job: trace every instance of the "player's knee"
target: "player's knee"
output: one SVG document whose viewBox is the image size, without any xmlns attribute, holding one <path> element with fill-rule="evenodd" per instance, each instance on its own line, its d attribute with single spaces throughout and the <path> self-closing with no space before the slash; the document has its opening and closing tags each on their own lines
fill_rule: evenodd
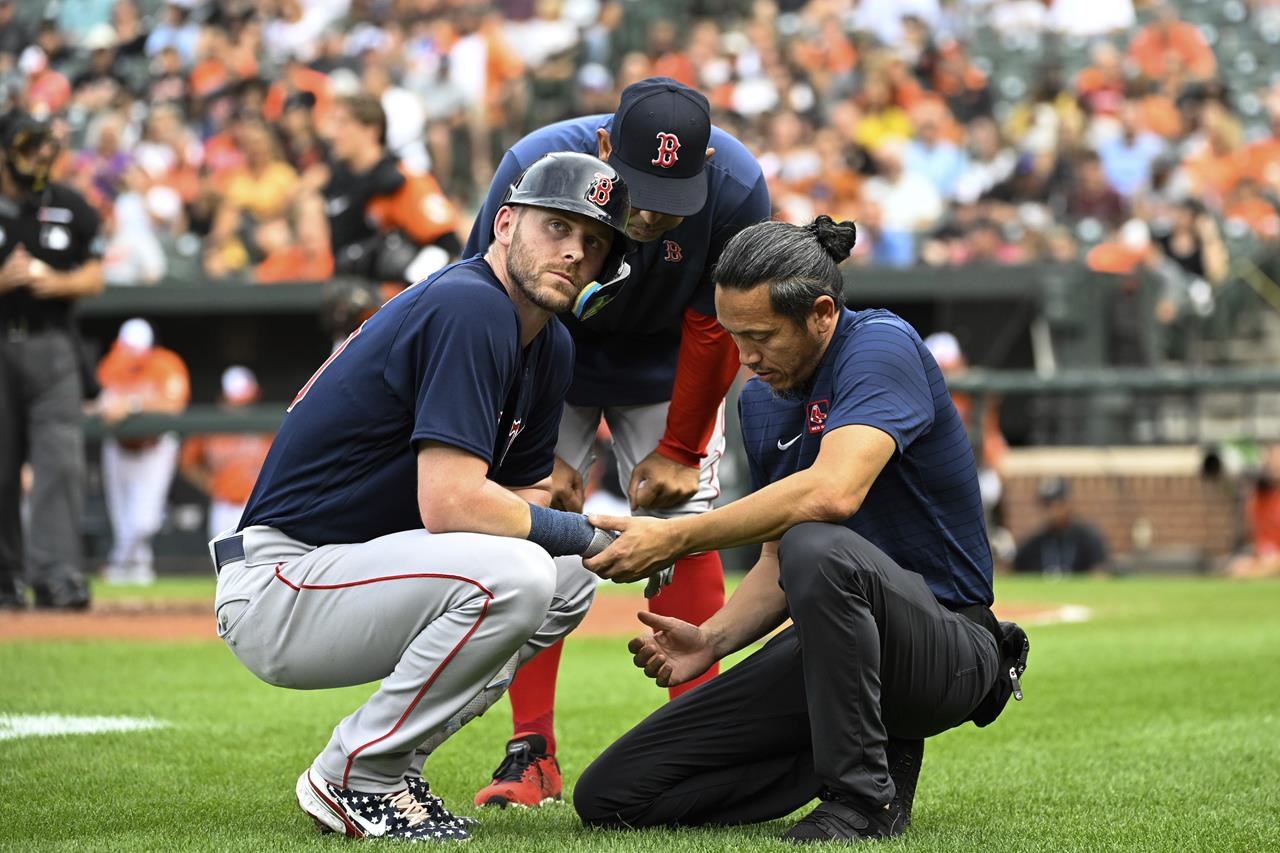
<svg viewBox="0 0 1280 853">
<path fill-rule="evenodd" d="M 493 590 L 496 596 L 493 607 L 506 611 L 510 618 L 524 624 L 530 634 L 542 623 L 551 607 L 556 590 L 556 567 L 553 560 L 541 547 L 529 542 L 511 540 L 512 547 L 508 556 L 509 570 Z"/>
<path fill-rule="evenodd" d="M 634 795 L 628 788 L 626 781 L 631 776 L 620 768 L 610 768 L 606 755 L 589 765 L 581 775 L 574 789 L 573 805 L 584 826 L 598 828 L 636 828 L 650 825 L 645 816 L 648 811 L 643 804 L 632 802 Z"/>
<path fill-rule="evenodd" d="M 860 576 L 876 572 L 876 560 L 862 557 L 875 547 L 864 538 L 845 527 L 835 524 L 811 522 L 798 525 L 782 536 L 779 548 L 779 562 L 780 580 L 791 604 L 808 597 L 819 596 L 826 598 L 832 586 L 844 586 L 850 578 L 856 583 Z"/>
<path fill-rule="evenodd" d="M 784 534 L 779 545 L 779 568 L 781 582 L 789 597 L 803 593 L 820 584 L 825 576 L 819 569 L 828 559 L 833 550 L 845 534 L 851 533 L 845 528 L 828 523 L 808 522 L 794 526 Z"/>
</svg>

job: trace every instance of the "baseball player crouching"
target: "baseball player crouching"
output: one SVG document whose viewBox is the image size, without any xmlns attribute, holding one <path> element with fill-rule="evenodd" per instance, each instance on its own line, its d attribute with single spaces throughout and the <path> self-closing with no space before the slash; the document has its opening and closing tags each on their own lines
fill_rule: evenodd
<svg viewBox="0 0 1280 853">
<path fill-rule="evenodd" d="M 301 690 L 382 681 L 368 701 L 337 724 L 327 745 L 296 781 L 298 804 L 324 831 L 415 840 L 465 840 L 473 820 L 452 816 L 422 778 L 422 764 L 433 748 L 500 697 L 517 666 L 574 629 L 590 607 L 596 578 L 579 566 L 557 565 L 552 556 L 594 554 L 608 538 L 578 514 L 548 509 L 554 449 L 573 360 L 571 338 L 553 314 L 568 310 L 581 290 L 595 281 L 607 288 L 626 277 L 628 190 L 614 169 L 590 155 L 561 152 L 536 161 L 515 180 L 493 221 L 494 241 L 486 254 L 453 264 L 394 298 L 353 333 L 301 389 L 285 416 L 239 525 L 209 543 L 218 573 L 216 612 L 218 633 L 245 667 L 270 684 Z"/>
</svg>

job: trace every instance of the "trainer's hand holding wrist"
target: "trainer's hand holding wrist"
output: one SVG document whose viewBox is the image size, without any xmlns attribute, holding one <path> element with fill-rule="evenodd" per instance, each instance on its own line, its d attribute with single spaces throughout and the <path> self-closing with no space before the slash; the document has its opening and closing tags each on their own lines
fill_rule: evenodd
<svg viewBox="0 0 1280 853">
<path fill-rule="evenodd" d="M 543 547 L 551 556 L 578 555 L 589 557 L 601 553 L 618 535 L 610 531 L 596 528 L 590 523 L 585 515 L 557 510 L 530 504 L 530 530 L 527 539 Z"/>
</svg>

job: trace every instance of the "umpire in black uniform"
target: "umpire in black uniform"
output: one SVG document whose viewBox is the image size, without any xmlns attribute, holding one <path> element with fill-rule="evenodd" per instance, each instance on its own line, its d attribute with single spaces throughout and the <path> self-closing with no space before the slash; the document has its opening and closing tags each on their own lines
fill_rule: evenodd
<svg viewBox="0 0 1280 853">
<path fill-rule="evenodd" d="M 36 607 L 81 609 L 89 605 L 89 593 L 82 571 L 81 522 L 85 457 L 81 423 L 82 381 L 72 310 L 75 299 L 100 292 L 104 285 L 99 242 L 100 217 L 74 189 L 48 180 L 58 147 L 47 126 L 16 110 L 0 117 L 0 608 L 25 608 L 24 572 L 33 589 Z M 30 525 L 25 552 L 20 510 L 22 464 L 29 459 L 35 476 L 30 498 Z"/>
<path fill-rule="evenodd" d="M 762 541 L 761 557 L 723 608 L 698 626 L 655 614 L 638 614 L 653 633 L 631 641 L 636 663 L 663 686 L 687 681 L 790 619 L 794 623 L 746 660 L 661 708 L 617 741 L 582 774 L 573 805 L 587 825 L 628 827 L 749 823 L 781 817 L 818 795 L 823 802 L 782 836 L 792 842 L 848 841 L 896 836 L 907 828 L 925 739 L 967 721 L 989 724 L 1015 689 L 1025 660 L 1025 634 L 992 615 L 991 563 L 972 451 L 940 370 L 914 329 L 889 311 L 844 309 L 839 262 L 850 254 L 856 232 L 852 224 L 821 217 L 807 228 L 771 221 L 746 228 L 728 243 L 715 270 L 717 319 L 738 344 L 741 362 L 757 374 L 742 390 L 739 406 L 753 493 L 708 513 L 671 520 L 590 517 L 597 527 L 624 531 L 619 539 L 584 566 L 611 580 L 628 581 L 648 575 L 681 554 Z"/>
</svg>

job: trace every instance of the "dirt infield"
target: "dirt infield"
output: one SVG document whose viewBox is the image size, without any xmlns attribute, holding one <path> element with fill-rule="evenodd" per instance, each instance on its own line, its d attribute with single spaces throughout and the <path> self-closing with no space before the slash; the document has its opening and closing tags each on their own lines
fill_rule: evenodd
<svg viewBox="0 0 1280 853">
<path fill-rule="evenodd" d="M 211 601 L 144 601 L 101 602 L 84 613 L 51 613 L 37 612 L 0 614 L 0 641 L 40 639 L 119 639 L 165 641 L 178 640 L 216 640 Z M 634 614 L 645 606 L 642 596 L 599 595 L 578 633 L 591 636 L 624 636 L 639 632 L 641 626 Z M 1047 605 L 1012 605 L 997 608 L 997 616 L 1027 624 L 1082 620 L 1088 616 L 1071 607 Z"/>
</svg>

